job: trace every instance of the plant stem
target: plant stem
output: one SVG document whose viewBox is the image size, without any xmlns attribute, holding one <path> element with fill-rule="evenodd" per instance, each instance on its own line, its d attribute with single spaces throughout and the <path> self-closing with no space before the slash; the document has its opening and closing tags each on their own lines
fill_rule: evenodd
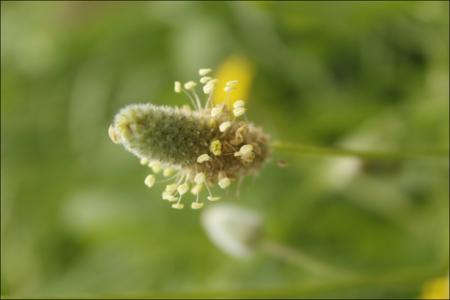
<svg viewBox="0 0 450 300">
<path fill-rule="evenodd" d="M 259 249 L 264 253 L 273 257 L 281 260 L 285 262 L 296 266 L 309 272 L 313 273 L 317 275 L 330 275 L 342 277 L 347 275 L 351 275 L 351 273 L 326 264 L 304 253 L 297 249 L 293 249 L 287 246 L 276 243 L 272 241 L 264 240 L 259 243 Z"/>
<path fill-rule="evenodd" d="M 378 159 L 399 160 L 424 157 L 431 158 L 448 158 L 449 152 L 448 150 L 438 150 L 416 151 L 400 152 L 378 151 L 372 151 L 352 150 L 336 148 L 314 146 L 294 143 L 279 141 L 274 141 L 271 145 L 273 148 L 303 155 L 324 156 L 351 157 L 357 157 L 365 159 Z"/>
</svg>

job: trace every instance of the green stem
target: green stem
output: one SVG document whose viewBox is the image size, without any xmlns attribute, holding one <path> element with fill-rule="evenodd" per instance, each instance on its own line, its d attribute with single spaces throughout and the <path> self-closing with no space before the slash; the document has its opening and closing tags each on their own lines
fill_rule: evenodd
<svg viewBox="0 0 450 300">
<path fill-rule="evenodd" d="M 259 249 L 264 253 L 270 256 L 281 260 L 285 262 L 296 266 L 308 272 L 318 275 L 333 275 L 331 276 L 339 275 L 339 277 L 343 277 L 346 275 L 351 275 L 350 271 L 338 269 L 337 267 L 331 266 L 316 259 L 302 252 L 298 249 L 293 249 L 287 246 L 276 243 L 272 241 L 264 240 L 259 244 Z"/>
<path fill-rule="evenodd" d="M 424 157 L 423 158 L 448 158 L 449 152 L 448 150 L 438 150 L 416 151 L 400 152 L 378 151 L 367 151 L 343 149 L 339 148 L 323 147 L 300 144 L 280 141 L 274 141 L 271 145 L 273 148 L 303 155 L 324 156 L 351 157 L 357 157 L 367 159 L 382 159 L 399 160 Z"/>
</svg>

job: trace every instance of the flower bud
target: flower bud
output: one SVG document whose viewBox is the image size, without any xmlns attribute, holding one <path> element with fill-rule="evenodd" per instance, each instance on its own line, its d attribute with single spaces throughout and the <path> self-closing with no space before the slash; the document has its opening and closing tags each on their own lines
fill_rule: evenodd
<svg viewBox="0 0 450 300">
<path fill-rule="evenodd" d="M 202 224 L 208 236 L 217 247 L 229 255 L 237 257 L 247 257 L 251 255 L 262 236 L 263 228 L 263 223 L 261 217 L 253 211 L 231 204 L 219 204 L 210 206 L 203 212 L 202 219 Z"/>
</svg>

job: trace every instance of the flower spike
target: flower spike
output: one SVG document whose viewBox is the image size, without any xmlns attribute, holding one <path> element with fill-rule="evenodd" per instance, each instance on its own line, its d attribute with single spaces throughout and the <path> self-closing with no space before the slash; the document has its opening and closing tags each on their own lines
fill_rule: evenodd
<svg viewBox="0 0 450 300">
<path fill-rule="evenodd" d="M 154 173 L 147 176 L 144 181 L 149 188 L 157 184 L 156 173 L 166 177 L 163 182 L 172 180 L 172 183 L 167 184 L 161 198 L 172 203 L 174 209 L 184 209 L 183 197 L 194 196 L 196 200 L 189 205 L 194 210 L 202 208 L 204 203 L 200 201 L 202 192 L 207 191 L 206 199 L 210 201 L 220 200 L 219 196 L 213 195 L 213 188 L 227 189 L 236 179 L 257 172 L 269 155 L 269 138 L 262 130 L 245 121 L 236 119 L 247 112 L 245 100 L 236 100 L 230 108 L 223 104 L 212 107 L 210 100 L 218 81 L 211 76 L 212 69 L 199 69 L 200 78 L 199 83 L 207 97 L 203 104 L 195 89 L 197 82 L 189 81 L 183 84 L 177 80 L 174 84 L 174 92 L 179 93 L 184 92 L 191 100 L 193 107 L 172 107 L 149 104 L 135 104 L 127 106 L 118 112 L 108 130 L 109 136 L 113 143 L 120 144 L 127 150 L 139 158 L 141 164 L 149 166 Z M 235 79 L 226 83 L 225 88 L 229 92 L 235 89 L 238 83 Z"/>
</svg>

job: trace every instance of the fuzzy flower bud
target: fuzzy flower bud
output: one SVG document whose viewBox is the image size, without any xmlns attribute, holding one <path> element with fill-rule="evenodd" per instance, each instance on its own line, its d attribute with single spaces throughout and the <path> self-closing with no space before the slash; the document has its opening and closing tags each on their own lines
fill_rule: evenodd
<svg viewBox="0 0 450 300">
<path fill-rule="evenodd" d="M 221 198 L 213 194 L 215 187 L 226 188 L 234 181 L 240 177 L 252 174 L 259 170 L 269 154 L 269 139 L 263 131 L 252 124 L 245 121 L 240 121 L 235 118 L 246 112 L 245 103 L 241 100 L 236 101 L 231 109 L 223 104 L 212 107 L 210 95 L 204 106 L 194 88 L 197 84 L 193 81 L 189 81 L 184 84 L 184 90 L 181 82 L 175 82 L 174 89 L 177 93 L 183 91 L 189 96 L 194 108 L 159 106 L 151 104 L 135 104 L 127 106 L 118 112 L 108 130 L 108 134 L 113 142 L 121 144 L 124 148 L 139 158 L 142 164 L 147 165 L 152 169 L 154 174 L 162 173 L 163 177 L 169 177 L 163 181 L 174 179 L 173 183 L 168 185 L 162 195 L 165 200 L 177 202 L 171 206 L 178 209 L 185 207 L 181 202 L 182 198 L 192 187 L 191 192 L 196 198 L 192 208 L 196 209 L 201 207 L 199 200 L 203 185 L 208 194 L 206 198 L 212 202 Z M 206 76 L 212 70 L 206 69 L 199 70 L 205 94 L 209 94 L 213 92 L 217 80 Z M 145 178 L 146 185 L 151 186 L 156 182 L 155 175 Z M 237 81 L 229 81 L 226 86 L 232 89 L 236 86 Z M 219 173 L 227 176 L 218 176 Z"/>
<path fill-rule="evenodd" d="M 202 224 L 211 241 L 220 249 L 229 255 L 242 258 L 247 257 L 252 254 L 257 244 L 261 240 L 263 229 L 263 223 L 261 217 L 256 213 L 247 209 L 242 208 L 238 206 L 229 204 L 219 204 L 207 208 L 202 215 Z"/>
<path fill-rule="evenodd" d="M 213 136 L 209 127 L 205 120 L 197 113 L 190 113 L 177 108 L 161 107 L 150 104 L 138 104 L 128 106 L 121 110 L 116 117 L 113 125 L 117 133 L 123 141 L 122 145 L 129 151 L 141 158 L 157 160 L 172 164 L 187 165 L 194 163 L 199 155 L 208 152 L 208 146 Z"/>
</svg>

